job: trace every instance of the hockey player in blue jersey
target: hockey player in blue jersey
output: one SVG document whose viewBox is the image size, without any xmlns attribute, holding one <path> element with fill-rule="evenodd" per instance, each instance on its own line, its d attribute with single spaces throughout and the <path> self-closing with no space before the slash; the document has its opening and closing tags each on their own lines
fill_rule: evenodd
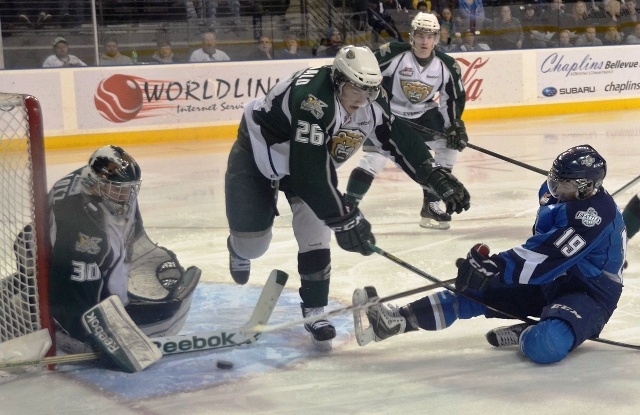
<svg viewBox="0 0 640 415">
<path fill-rule="evenodd" d="M 555 160 L 540 193 L 540 206 L 533 229 L 534 233 L 524 244 L 490 256 L 483 256 L 480 250 L 472 249 L 465 260 L 459 260 L 456 292 L 446 290 L 435 293 L 399 308 L 382 304 L 371 307 L 366 312 L 370 327 L 364 330 L 356 317 L 356 332 L 361 344 L 366 344 L 366 339 L 379 341 L 396 334 L 419 329 L 438 330 L 450 326 L 458 319 L 466 319 L 483 315 L 489 319 L 506 317 L 467 297 L 475 297 L 491 307 L 522 319 L 529 316 L 541 318 L 535 326 L 524 323 L 490 330 L 486 339 L 494 346 L 518 345 L 523 354 L 534 362 L 542 364 L 558 362 L 587 339 L 598 336 L 616 308 L 622 289 L 622 268 L 625 257 L 626 229 L 620 209 L 602 186 L 606 173 L 606 160 L 590 145 L 579 145 L 561 153 Z M 354 291 L 354 304 L 362 304 L 378 296 L 374 287 Z"/>
</svg>

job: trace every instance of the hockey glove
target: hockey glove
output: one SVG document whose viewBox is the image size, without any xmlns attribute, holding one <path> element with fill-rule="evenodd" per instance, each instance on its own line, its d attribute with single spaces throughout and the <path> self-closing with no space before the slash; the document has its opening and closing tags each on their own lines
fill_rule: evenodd
<svg viewBox="0 0 640 415">
<path fill-rule="evenodd" d="M 326 225 L 334 231 L 338 245 L 344 250 L 352 252 L 357 252 L 366 256 L 373 254 L 375 252 L 370 248 L 369 243 L 375 244 L 375 238 L 371 232 L 371 225 L 364 217 L 358 208 L 355 209 L 343 217 L 331 219 L 325 221 Z"/>
<path fill-rule="evenodd" d="M 460 213 L 464 210 L 468 210 L 470 206 L 470 195 L 464 186 L 448 171 L 432 159 L 427 159 L 416 172 L 417 179 L 418 183 L 431 189 L 445 202 L 447 213 Z"/>
<path fill-rule="evenodd" d="M 446 144 L 447 148 L 453 149 L 461 151 L 467 146 L 468 140 L 468 136 L 466 132 L 466 128 L 464 123 L 461 119 L 457 119 L 444 131 L 446 136 L 447 142 Z"/>
<path fill-rule="evenodd" d="M 455 264 L 459 267 L 455 284 L 456 289 L 461 291 L 470 290 L 481 292 L 485 290 L 490 282 L 495 278 L 499 278 L 501 270 L 497 263 L 489 257 L 480 252 L 475 247 L 469 251 L 466 259 L 459 259 Z"/>
</svg>

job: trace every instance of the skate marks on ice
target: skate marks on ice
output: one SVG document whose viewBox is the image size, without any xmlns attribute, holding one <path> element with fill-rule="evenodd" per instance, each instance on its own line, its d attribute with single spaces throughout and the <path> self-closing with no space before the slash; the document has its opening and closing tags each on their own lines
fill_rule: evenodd
<svg viewBox="0 0 640 415">
<path fill-rule="evenodd" d="M 277 331 L 264 333 L 256 343 L 223 349 L 166 356 L 146 370 L 132 374 L 121 372 L 108 368 L 85 365 L 59 366 L 67 375 L 125 400 L 137 400 L 205 389 L 261 373 L 285 368 L 301 360 L 326 354 L 314 349 L 311 336 L 301 325 Z M 201 283 L 195 291 L 191 310 L 181 334 L 195 333 L 227 328 L 238 328 L 245 324 L 257 301 L 262 287 Z M 271 317 L 270 323 L 282 323 L 301 318 L 300 299 L 296 289 L 284 289 Z M 331 320 L 335 324 L 337 336 L 333 341 L 334 351 L 351 342 L 353 335 L 353 322 L 350 314 L 334 316 Z M 233 362 L 233 369 L 223 370 L 216 367 L 219 360 Z M 328 310 L 345 306 L 330 299 Z"/>
</svg>

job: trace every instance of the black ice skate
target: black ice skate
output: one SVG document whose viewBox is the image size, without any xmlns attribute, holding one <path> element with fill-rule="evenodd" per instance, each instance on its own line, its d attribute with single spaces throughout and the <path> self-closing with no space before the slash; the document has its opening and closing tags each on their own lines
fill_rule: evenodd
<svg viewBox="0 0 640 415">
<path fill-rule="evenodd" d="M 230 240 L 228 237 L 227 241 L 227 245 L 229 253 L 229 267 L 231 275 L 234 281 L 238 284 L 243 285 L 247 283 L 249 278 L 250 272 L 250 260 L 239 257 L 233 250 L 230 244 Z"/>
<path fill-rule="evenodd" d="M 498 347 L 518 345 L 520 336 L 524 330 L 530 325 L 526 323 L 516 324 L 516 325 L 500 327 L 493 329 L 486 333 L 486 339 L 493 347 Z"/>
<path fill-rule="evenodd" d="M 430 202 L 424 199 L 423 206 L 420 215 L 421 217 L 420 226 L 425 228 L 440 229 L 449 229 L 450 227 L 451 215 L 441 210 L 439 201 Z"/>
<path fill-rule="evenodd" d="M 335 327 L 328 320 L 321 318 L 312 322 L 304 324 L 305 329 L 313 335 L 313 342 L 317 349 L 324 351 L 330 351 L 332 347 L 332 340 L 336 335 Z M 324 313 L 324 307 L 305 307 L 304 303 L 300 303 L 303 317 L 319 315 Z"/>
</svg>

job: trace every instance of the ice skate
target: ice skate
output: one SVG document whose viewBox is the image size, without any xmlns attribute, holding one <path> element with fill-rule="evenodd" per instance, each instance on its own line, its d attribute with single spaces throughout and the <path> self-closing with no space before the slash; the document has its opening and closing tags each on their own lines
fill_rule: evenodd
<svg viewBox="0 0 640 415">
<path fill-rule="evenodd" d="M 493 347 L 513 346 L 518 345 L 521 333 L 530 325 L 526 323 L 521 323 L 510 326 L 504 326 L 493 329 L 486 333 L 486 339 Z"/>
<path fill-rule="evenodd" d="M 321 351 L 330 351 L 332 348 L 332 340 L 336 335 L 335 326 L 327 320 L 322 318 L 304 325 L 305 329 L 313 335 L 313 342 L 316 348 Z M 305 318 L 310 316 L 319 315 L 324 313 L 324 307 L 312 307 L 308 308 L 304 306 L 304 303 L 301 303 L 302 314 Z"/>
<path fill-rule="evenodd" d="M 238 284 L 243 285 L 247 283 L 249 278 L 250 272 L 250 260 L 242 258 L 237 255 L 232 248 L 230 244 L 230 240 L 228 237 L 227 241 L 227 245 L 229 253 L 229 267 L 231 275 L 234 281 Z"/>
<path fill-rule="evenodd" d="M 398 334 L 405 332 L 407 325 L 407 321 L 400 313 L 400 309 L 382 304 L 377 304 L 369 307 L 366 311 L 366 315 L 369 322 L 369 327 L 362 330 L 360 311 L 354 311 L 354 316 L 355 332 L 359 345 L 363 346 L 373 340 L 377 342 Z M 356 289 L 353 295 L 352 302 L 354 306 L 360 306 L 378 299 L 377 290 L 373 287 L 369 286 L 362 289 Z"/>
<path fill-rule="evenodd" d="M 425 198 L 420 215 L 421 217 L 420 226 L 424 228 L 439 229 L 445 230 L 450 228 L 451 215 L 441 210 L 439 201 L 428 202 Z"/>
</svg>

